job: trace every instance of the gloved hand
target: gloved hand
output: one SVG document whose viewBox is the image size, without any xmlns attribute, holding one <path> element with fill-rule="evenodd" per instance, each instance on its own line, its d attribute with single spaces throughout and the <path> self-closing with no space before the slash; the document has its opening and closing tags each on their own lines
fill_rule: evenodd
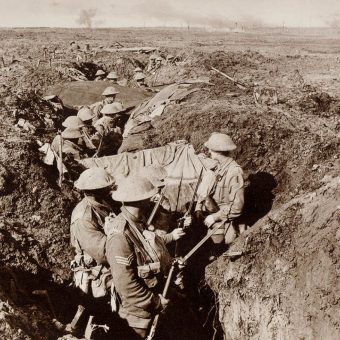
<svg viewBox="0 0 340 340">
<path fill-rule="evenodd" d="M 205 218 L 204 223 L 209 229 L 216 221 L 216 219 L 214 215 L 212 214 L 210 215 L 209 215 Z"/>
<path fill-rule="evenodd" d="M 181 238 L 186 234 L 182 228 L 177 228 L 175 229 L 171 232 L 171 233 L 173 237 L 173 240 L 176 241 Z"/>
</svg>

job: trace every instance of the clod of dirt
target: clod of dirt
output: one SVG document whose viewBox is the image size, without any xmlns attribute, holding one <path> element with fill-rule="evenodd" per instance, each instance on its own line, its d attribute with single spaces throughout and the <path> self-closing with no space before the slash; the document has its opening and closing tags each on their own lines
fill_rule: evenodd
<svg viewBox="0 0 340 340">
<path fill-rule="evenodd" d="M 0 194 L 6 193 L 5 192 L 7 187 L 8 179 L 9 175 L 6 169 L 0 164 Z"/>
</svg>

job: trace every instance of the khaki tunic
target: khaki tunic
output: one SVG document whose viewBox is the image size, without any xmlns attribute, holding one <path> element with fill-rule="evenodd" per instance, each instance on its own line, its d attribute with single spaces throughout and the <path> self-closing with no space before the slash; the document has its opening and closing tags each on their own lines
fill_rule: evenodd
<svg viewBox="0 0 340 340">
<path fill-rule="evenodd" d="M 97 262 L 97 264 L 101 264 L 106 263 L 105 249 L 106 241 L 106 236 L 103 230 L 105 221 L 105 217 L 109 215 L 110 211 L 110 207 L 108 205 L 99 203 L 93 197 L 87 196 L 74 208 L 71 217 L 71 224 L 70 229 L 72 246 L 75 247 L 77 254 L 85 253 Z"/>
<path fill-rule="evenodd" d="M 106 247 L 107 258 L 111 268 L 114 286 L 121 300 L 121 305 L 119 309 L 119 314 L 121 318 L 126 319 L 130 327 L 137 328 L 147 329 L 151 322 L 153 315 L 158 312 L 161 306 L 159 297 L 154 288 L 156 282 L 151 279 L 149 280 L 141 278 L 138 274 L 138 266 L 143 266 L 149 262 L 143 256 L 140 251 L 132 241 L 128 231 L 130 227 L 126 214 L 126 209 L 122 208 L 122 213 L 117 216 L 113 222 L 112 232 L 108 237 Z M 144 227 L 144 223 L 133 218 L 134 223 L 142 233 Z M 169 237 L 163 242 L 171 241 Z M 132 219 L 130 214 L 129 219 Z"/>
<path fill-rule="evenodd" d="M 230 222 L 241 215 L 244 204 L 244 183 L 243 172 L 240 166 L 233 159 L 228 157 L 224 163 L 217 166 L 213 171 L 208 170 L 204 177 L 198 191 L 199 199 L 195 210 L 207 211 L 204 205 L 204 201 L 207 196 L 210 196 L 217 205 L 219 209 L 218 211 L 212 214 L 216 219 L 217 221 Z M 224 223 L 223 223 L 220 230 L 216 233 L 224 233 Z"/>
</svg>

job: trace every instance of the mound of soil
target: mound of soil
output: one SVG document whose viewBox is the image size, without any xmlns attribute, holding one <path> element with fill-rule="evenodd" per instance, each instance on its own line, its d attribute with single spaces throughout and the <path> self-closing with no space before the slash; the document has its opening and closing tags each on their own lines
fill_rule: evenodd
<svg viewBox="0 0 340 340">
<path fill-rule="evenodd" d="M 316 191 L 300 195 L 281 207 L 272 211 L 238 239 L 229 251 L 243 251 L 243 257 L 229 261 L 227 257 L 221 257 L 207 268 L 206 277 L 209 284 L 218 295 L 219 315 L 220 321 L 224 329 L 225 339 L 291 339 L 295 338 L 314 339 L 337 339 L 340 333 L 339 312 L 339 258 L 340 254 L 339 249 L 340 235 L 339 231 L 340 211 L 339 206 L 340 194 L 339 177 L 334 178 L 327 176 L 319 183 L 323 185 Z"/>
</svg>

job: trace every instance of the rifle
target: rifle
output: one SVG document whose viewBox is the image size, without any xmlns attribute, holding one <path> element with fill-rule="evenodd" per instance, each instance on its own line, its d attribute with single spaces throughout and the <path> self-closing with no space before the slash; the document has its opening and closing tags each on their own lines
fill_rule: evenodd
<svg viewBox="0 0 340 340">
<path fill-rule="evenodd" d="M 164 187 L 161 192 L 160 197 L 158 201 L 154 206 L 154 207 L 146 223 L 148 230 L 152 224 L 152 222 L 162 202 L 164 197 Z"/>
<path fill-rule="evenodd" d="M 220 227 L 220 224 L 217 224 L 214 228 L 209 230 L 205 237 L 190 251 L 182 258 L 175 258 L 172 263 L 171 269 L 170 270 L 163 290 L 162 295 L 165 299 L 168 292 L 174 272 L 175 269 L 177 265 L 185 266 L 190 257 L 215 233 Z M 159 320 L 160 314 L 157 314 L 154 318 L 148 335 L 146 339 L 147 340 L 151 340 L 154 338 L 158 324 Z M 227 231 L 228 231 L 229 227 L 230 227 L 231 223 L 229 223 Z"/>
<path fill-rule="evenodd" d="M 178 227 L 183 229 L 183 230 L 187 228 L 183 226 L 184 222 L 184 219 L 191 213 L 195 200 L 195 199 L 199 185 L 201 181 L 203 173 L 203 166 L 200 172 L 199 177 L 196 184 L 192 198 L 188 208 L 183 217 L 178 220 Z M 180 242 L 180 240 L 177 240 L 176 243 L 175 250 L 175 254 L 176 258 L 179 254 Z"/>
</svg>

